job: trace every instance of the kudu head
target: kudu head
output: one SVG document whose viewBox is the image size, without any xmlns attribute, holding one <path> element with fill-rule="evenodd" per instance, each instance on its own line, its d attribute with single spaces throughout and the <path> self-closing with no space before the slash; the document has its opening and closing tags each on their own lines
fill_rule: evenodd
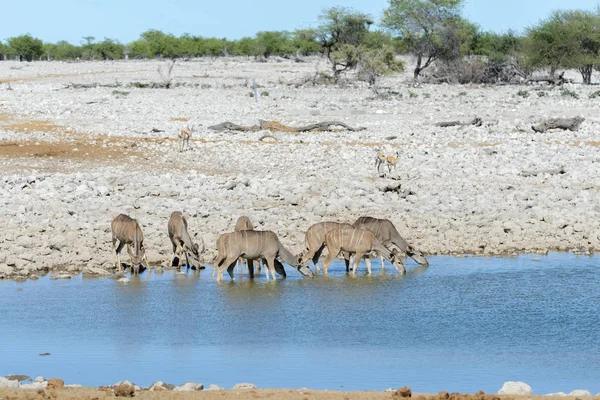
<svg viewBox="0 0 600 400">
<path fill-rule="evenodd" d="M 302 256 L 300 256 L 296 265 L 296 269 L 305 277 L 307 277 L 314 278 L 314 274 L 313 272 L 307 264 L 303 264 L 302 261 Z"/>
<path fill-rule="evenodd" d="M 396 269 L 400 271 L 402 274 L 406 274 L 406 269 L 403 263 L 402 256 L 402 254 L 396 251 L 398 250 L 394 249 L 393 249 L 391 253 L 391 257 L 390 260 Z"/>
<path fill-rule="evenodd" d="M 410 257 L 416 262 L 421 265 L 428 266 L 429 264 L 427 260 L 421 251 L 409 245 L 406 250 L 406 254 Z"/>
<path fill-rule="evenodd" d="M 200 238 L 200 244 L 196 243 L 192 243 L 193 248 L 189 248 L 182 240 L 181 245 L 182 245 L 185 252 L 189 254 L 192 259 L 195 265 L 199 266 L 201 263 L 200 259 L 200 255 L 205 251 L 205 244 L 202 238 Z"/>
</svg>

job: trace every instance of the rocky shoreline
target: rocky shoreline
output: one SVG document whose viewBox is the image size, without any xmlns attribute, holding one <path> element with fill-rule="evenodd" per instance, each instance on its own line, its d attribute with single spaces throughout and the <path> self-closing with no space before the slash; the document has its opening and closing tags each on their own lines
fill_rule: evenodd
<svg viewBox="0 0 600 400">
<path fill-rule="evenodd" d="M 24 375 L 9 375 L 0 379 L 0 391 L 4 389 L 12 389 L 26 392 L 35 390 L 39 393 L 48 390 L 74 390 L 83 389 L 100 392 L 118 397 L 131 397 L 148 392 L 221 392 L 220 398 L 226 397 L 228 393 L 234 392 L 238 397 L 242 393 L 257 393 L 258 387 L 251 383 L 238 383 L 228 390 L 212 384 L 207 387 L 200 383 L 187 382 L 177 386 L 158 381 L 147 387 L 143 388 L 128 381 L 118 382 L 113 385 L 103 386 L 95 388 L 85 388 L 81 385 L 73 384 L 66 385 L 62 379 L 56 378 L 46 379 L 40 376 L 34 379 Z M 510 381 L 505 383 L 496 395 L 485 394 L 481 391 L 474 395 L 442 392 L 436 395 L 414 394 L 408 386 L 396 389 L 390 388 L 378 393 L 384 396 L 395 398 L 408 398 L 415 397 L 421 400 L 427 400 L 432 397 L 438 400 L 498 400 L 507 396 L 533 396 L 531 387 L 523 382 Z M 600 397 L 600 392 L 594 396 L 589 391 L 577 389 L 567 393 L 560 392 L 542 395 L 546 398 L 583 398 Z M 336 392 L 324 391 L 318 391 L 304 388 L 289 391 L 301 395 L 316 395 L 318 399 L 320 394 L 330 394 Z M 377 392 L 352 392 L 361 393 L 377 394 Z M 266 392 L 273 389 L 262 389 Z"/>
<path fill-rule="evenodd" d="M 203 237 L 207 245 L 206 262 L 215 255 L 215 239 L 220 233 L 231 231 L 238 216 L 247 214 L 259 229 L 275 230 L 284 245 L 297 254 L 304 250 L 304 232 L 314 223 L 327 220 L 351 222 L 364 215 L 390 219 L 407 240 L 427 254 L 510 255 L 554 250 L 590 254 L 600 247 L 597 198 L 600 182 L 597 100 L 587 97 L 594 89 L 577 84 L 555 89 L 515 86 L 409 85 L 410 73 L 383 79 L 377 90 L 351 82 L 344 86 L 300 85 L 304 78 L 327 66 L 317 58 L 301 64 L 282 59 L 260 64 L 243 58 L 178 62 L 174 69 L 175 81 L 182 84 L 170 90 L 99 87 L 80 89 L 66 87 L 71 83 L 151 82 L 157 79 L 157 61 L 57 63 L 0 63 L 0 88 L 0 108 L 0 223 L 4 232 L 0 241 L 0 278 L 25 279 L 46 272 L 111 272 L 110 220 L 122 212 L 140 220 L 150 263 L 155 267 L 169 265 L 171 250 L 165 226 L 171 211 L 181 210 L 187 215 L 191 231 Z M 366 130 L 297 133 L 263 132 L 238 133 L 210 131 L 207 126 L 226 121 L 252 126 L 261 118 L 295 126 L 326 120 L 342 120 L 352 126 L 364 126 Z M 553 116 L 586 118 L 578 131 L 533 132 L 531 125 Z M 378 173 L 373 165 L 378 151 L 399 155 L 396 169 Z M 179 153 L 175 137 L 188 123 L 194 126 L 191 150 Z M 438 127 L 435 122 L 466 119 L 482 117 L 482 126 Z M 257 100 L 250 96 L 250 82 L 255 79 L 262 94 Z"/>
</svg>

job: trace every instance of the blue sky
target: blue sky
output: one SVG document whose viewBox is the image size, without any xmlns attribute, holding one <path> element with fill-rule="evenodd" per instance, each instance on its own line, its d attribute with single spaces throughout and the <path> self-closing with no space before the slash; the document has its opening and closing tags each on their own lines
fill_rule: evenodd
<svg viewBox="0 0 600 400">
<path fill-rule="evenodd" d="M 137 39 L 141 33 L 149 29 L 158 29 L 178 36 L 187 32 L 195 35 L 234 38 L 253 35 L 260 30 L 291 30 L 314 26 L 322 9 L 338 5 L 350 7 L 370 14 L 378 19 L 388 0 L 304 0 L 300 1 L 272 0 L 49 0 L 29 0 L 15 1 L 5 0 L 0 8 L 3 17 L 0 26 L 0 40 L 27 33 L 48 42 L 63 40 L 79 45 L 83 36 L 94 36 L 98 40 L 108 37 L 125 43 Z M 510 28 L 518 31 L 537 22 L 551 11 L 559 8 L 580 9 L 594 9 L 600 0 L 472 0 L 466 0 L 463 15 L 487 30 L 504 31 Z"/>
</svg>

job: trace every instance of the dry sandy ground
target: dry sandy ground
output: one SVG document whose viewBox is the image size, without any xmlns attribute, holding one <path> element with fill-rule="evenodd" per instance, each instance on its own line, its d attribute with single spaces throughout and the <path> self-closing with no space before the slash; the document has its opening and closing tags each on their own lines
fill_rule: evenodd
<svg viewBox="0 0 600 400">
<path fill-rule="evenodd" d="M 256 390 L 239 390 L 187 392 L 139 392 L 135 394 L 136 399 L 160 400 L 191 399 L 223 400 L 236 399 L 310 400 L 355 400 L 401 399 L 389 392 L 352 392 L 318 391 L 303 389 L 294 390 L 282 389 L 258 389 Z M 116 397 L 112 394 L 95 389 L 78 389 L 37 391 L 0 389 L 0 398 L 4 400 L 30 399 L 35 400 L 41 399 L 72 400 L 78 399 L 87 400 L 99 400 Z M 497 395 L 465 395 L 453 394 L 448 399 L 453 400 L 554 400 L 558 399 L 565 400 L 576 400 L 577 398 L 569 396 L 562 397 L 550 396 L 519 396 Z M 446 396 L 434 395 L 425 395 L 413 394 L 412 399 L 419 400 L 446 400 Z"/>
<path fill-rule="evenodd" d="M 190 229 L 203 237 L 208 249 L 204 260 L 214 257 L 216 236 L 231 230 L 238 216 L 248 214 L 258 228 L 276 231 L 284 245 L 297 254 L 304 250 L 304 233 L 314 223 L 327 220 L 352 222 L 363 214 L 392 220 L 406 240 L 428 254 L 506 254 L 537 251 L 583 249 L 583 253 L 600 247 L 598 192 L 600 188 L 599 119 L 597 113 L 599 98 L 589 98 L 595 87 L 567 85 L 576 98 L 558 88 L 546 90 L 525 86 L 410 85 L 410 72 L 382 80 L 377 91 L 357 82 L 339 86 L 300 84 L 328 64 L 315 58 L 302 64 L 280 59 L 261 64 L 248 59 L 207 59 L 176 63 L 173 89 L 143 89 L 127 86 L 132 82 L 158 82 L 158 61 L 51 63 L 0 62 L 0 227 L 0 276 L 30 276 L 43 270 L 81 271 L 86 266 L 110 269 L 110 220 L 122 212 L 140 220 L 151 264 L 168 263 L 171 250 L 165 225 L 172 210 L 183 210 L 189 217 Z M 294 126 L 335 119 L 367 130 L 356 132 L 269 133 L 276 139 L 259 140 L 266 132 L 239 133 L 210 131 L 207 126 L 228 121 L 248 126 L 260 120 L 274 120 Z M 553 131 L 535 134 L 529 127 L 548 117 L 572 117 L 580 115 L 587 118 L 578 132 Z M 378 173 L 373 166 L 377 152 L 400 155 L 397 168 L 390 173 Z M 195 127 L 191 150 L 180 153 L 176 145 L 177 131 L 189 125 Z M 483 126 L 440 128 L 434 122 L 467 119 L 482 117 Z M 116 85 L 121 87 L 69 88 L 70 83 Z M 251 95 L 254 81 L 257 85 L 258 101 Z"/>
</svg>

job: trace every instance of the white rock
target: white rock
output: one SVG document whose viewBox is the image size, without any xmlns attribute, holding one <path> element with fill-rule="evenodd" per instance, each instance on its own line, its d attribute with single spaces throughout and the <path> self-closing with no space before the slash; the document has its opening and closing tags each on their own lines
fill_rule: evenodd
<svg viewBox="0 0 600 400">
<path fill-rule="evenodd" d="M 9 380 L 3 377 L 0 377 L 0 388 L 19 388 L 20 385 L 18 381 L 14 380 Z"/>
<path fill-rule="evenodd" d="M 234 384 L 233 390 L 246 389 L 257 389 L 257 386 L 251 383 L 239 383 L 235 385 Z"/>
<path fill-rule="evenodd" d="M 569 393 L 569 396 L 579 397 L 586 396 L 591 397 L 592 395 L 590 391 L 586 390 L 576 389 L 578 390 L 574 390 Z"/>
<path fill-rule="evenodd" d="M 554 393 L 547 394 L 544 396 L 548 396 L 559 397 L 567 396 L 567 394 L 563 392 L 558 392 Z"/>
<path fill-rule="evenodd" d="M 225 389 L 220 387 L 220 386 L 214 384 L 210 384 L 207 390 L 206 388 L 206 391 L 214 391 L 225 390 Z"/>
<path fill-rule="evenodd" d="M 503 387 L 498 391 L 498 394 L 521 395 L 528 395 L 532 394 L 532 388 L 524 382 L 513 381 L 509 381 L 504 383 Z"/>
<path fill-rule="evenodd" d="M 36 382 L 25 384 L 20 384 L 19 388 L 22 389 L 34 390 L 37 389 L 46 389 L 48 385 L 48 382 L 46 381 L 44 382 Z"/>
<path fill-rule="evenodd" d="M 64 387 L 69 388 L 79 388 L 83 387 L 82 385 L 78 384 L 67 384 L 69 385 L 64 385 Z"/>
<path fill-rule="evenodd" d="M 174 387 L 174 391 L 199 391 L 204 389 L 204 387 L 202 384 L 189 382 L 181 385 L 175 388 Z"/>
<path fill-rule="evenodd" d="M 130 280 L 128 278 L 124 277 L 117 280 L 118 283 L 126 284 L 130 282 Z"/>
<path fill-rule="evenodd" d="M 85 274 L 90 275 L 107 276 L 111 274 L 111 273 L 102 268 L 90 267 L 88 266 L 83 269 L 82 273 Z"/>
<path fill-rule="evenodd" d="M 34 382 L 36 382 L 40 383 L 46 381 L 44 377 L 40 376 L 39 376 L 35 378 Z"/>
</svg>

